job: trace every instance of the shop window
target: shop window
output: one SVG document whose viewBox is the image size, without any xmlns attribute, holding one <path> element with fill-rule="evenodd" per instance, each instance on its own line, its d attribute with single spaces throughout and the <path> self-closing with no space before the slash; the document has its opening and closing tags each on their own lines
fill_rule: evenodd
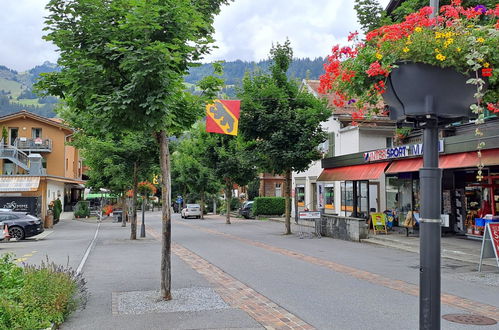
<svg viewBox="0 0 499 330">
<path fill-rule="evenodd" d="M 388 148 L 392 148 L 394 145 L 393 141 L 393 137 L 386 137 L 386 147 Z"/>
<path fill-rule="evenodd" d="M 297 205 L 300 207 L 304 207 L 305 205 L 305 187 L 297 187 L 296 190 L 297 201 Z"/>
<path fill-rule="evenodd" d="M 326 184 L 325 191 L 325 208 L 328 209 L 334 209 L 334 185 L 328 186 Z"/>
<path fill-rule="evenodd" d="M 353 211 L 353 182 L 351 181 L 345 181 L 341 183 L 341 211 L 345 211 L 345 216 L 347 216 L 347 211 L 349 216 L 352 211 Z"/>
</svg>

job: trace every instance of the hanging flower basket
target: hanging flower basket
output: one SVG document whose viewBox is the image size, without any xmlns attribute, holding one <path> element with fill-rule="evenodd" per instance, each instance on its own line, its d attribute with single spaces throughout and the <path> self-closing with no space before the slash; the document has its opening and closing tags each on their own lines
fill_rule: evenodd
<svg viewBox="0 0 499 330">
<path fill-rule="evenodd" d="M 431 65 L 419 63 L 400 63 L 392 70 L 387 79 L 386 92 L 381 95 L 389 108 L 390 119 L 400 121 L 405 119 L 423 121 L 428 115 L 439 118 L 439 122 L 455 122 L 463 118 L 471 116 L 470 106 L 477 101 L 474 97 L 477 88 L 473 85 L 466 82 L 471 78 L 450 68 L 442 68 Z"/>
<path fill-rule="evenodd" d="M 398 120 L 416 118 L 429 114 L 428 111 L 438 113 L 443 121 L 451 121 L 466 117 L 473 111 L 478 121 L 483 120 L 483 110 L 499 112 L 498 100 L 499 96 L 499 4 L 494 8 L 479 6 L 472 8 L 462 8 L 460 0 L 453 0 L 451 5 L 441 6 L 440 15 L 431 19 L 432 7 L 425 7 L 415 13 L 408 15 L 401 23 L 383 26 L 366 34 L 365 39 L 359 40 L 358 33 L 352 33 L 349 37 L 352 46 L 334 46 L 325 66 L 326 73 L 321 77 L 320 93 L 336 93 L 335 104 L 340 107 L 350 103 L 358 108 L 355 114 L 358 121 L 360 116 L 378 114 L 384 111 L 383 98 L 390 108 L 391 118 Z"/>
</svg>

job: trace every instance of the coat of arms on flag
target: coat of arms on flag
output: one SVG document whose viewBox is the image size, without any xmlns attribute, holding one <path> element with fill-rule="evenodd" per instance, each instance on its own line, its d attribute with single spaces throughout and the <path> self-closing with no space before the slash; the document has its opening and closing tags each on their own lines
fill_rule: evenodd
<svg viewBox="0 0 499 330">
<path fill-rule="evenodd" d="M 240 111 L 240 100 L 220 100 L 216 99 L 213 103 L 206 106 L 206 131 L 209 132 L 223 134 L 233 135 L 237 135 L 238 131 L 238 127 Z"/>
</svg>

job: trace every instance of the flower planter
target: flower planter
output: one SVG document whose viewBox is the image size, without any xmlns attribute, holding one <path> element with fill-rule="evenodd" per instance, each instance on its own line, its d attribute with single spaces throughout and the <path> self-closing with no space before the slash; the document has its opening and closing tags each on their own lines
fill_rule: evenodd
<svg viewBox="0 0 499 330">
<path fill-rule="evenodd" d="M 439 123 L 454 122 L 467 117 L 471 115 L 470 105 L 476 102 L 474 95 L 476 91 L 476 86 L 466 83 L 468 77 L 450 68 L 443 68 L 421 63 L 402 63 L 393 69 L 387 80 L 387 87 L 383 97 L 390 110 L 390 119 L 398 121 L 408 120 L 413 121 L 424 121 L 428 115 L 439 118 Z"/>
</svg>

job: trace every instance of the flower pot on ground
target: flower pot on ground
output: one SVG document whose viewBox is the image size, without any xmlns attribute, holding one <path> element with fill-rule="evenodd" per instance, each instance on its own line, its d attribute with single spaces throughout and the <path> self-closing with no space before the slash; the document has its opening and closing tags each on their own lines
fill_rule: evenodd
<svg viewBox="0 0 499 330">
<path fill-rule="evenodd" d="M 455 122 L 463 118 L 470 117 L 471 113 L 470 106 L 476 102 L 474 95 L 476 91 L 476 87 L 466 82 L 471 78 L 450 68 L 441 68 L 436 66 L 420 63 L 400 63 L 392 70 L 387 79 L 386 92 L 381 95 L 388 106 L 390 119 L 398 121 L 405 120 L 423 120 L 428 115 L 439 118 L 439 122 Z"/>
</svg>

